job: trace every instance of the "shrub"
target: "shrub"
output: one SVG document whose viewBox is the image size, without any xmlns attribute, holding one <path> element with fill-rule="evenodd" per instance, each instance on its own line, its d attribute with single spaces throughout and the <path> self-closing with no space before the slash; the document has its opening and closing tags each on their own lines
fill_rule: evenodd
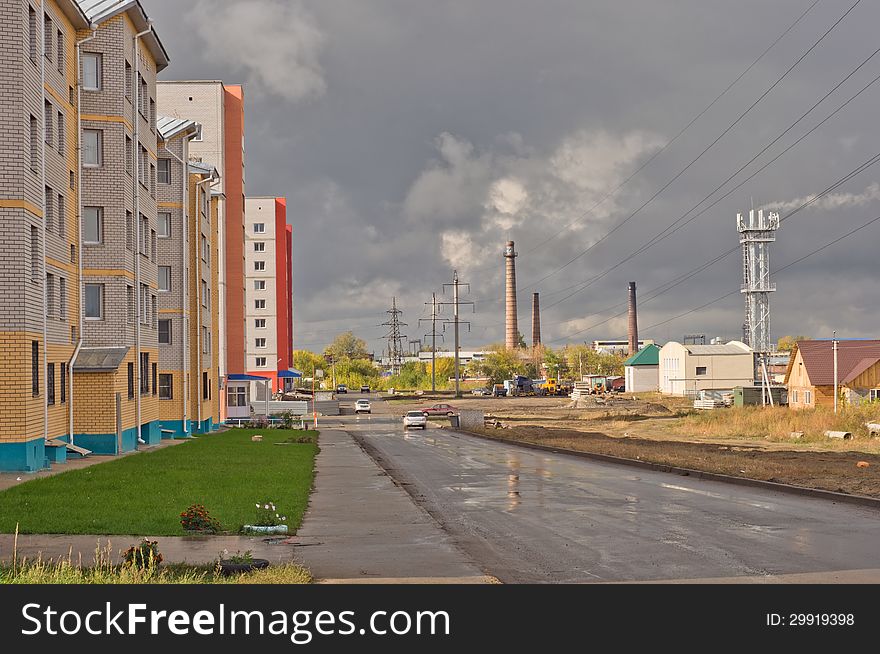
<svg viewBox="0 0 880 654">
<path fill-rule="evenodd" d="M 123 565 L 140 569 L 147 569 L 154 568 L 160 564 L 165 560 L 158 547 L 158 541 L 154 541 L 144 538 L 138 545 L 134 545 L 128 548 L 123 554 Z"/>
<path fill-rule="evenodd" d="M 193 504 L 180 514 L 180 522 L 183 529 L 187 531 L 194 531 L 208 533 L 216 533 L 221 530 L 221 525 L 219 521 L 210 515 L 209 511 L 201 504 Z"/>
</svg>

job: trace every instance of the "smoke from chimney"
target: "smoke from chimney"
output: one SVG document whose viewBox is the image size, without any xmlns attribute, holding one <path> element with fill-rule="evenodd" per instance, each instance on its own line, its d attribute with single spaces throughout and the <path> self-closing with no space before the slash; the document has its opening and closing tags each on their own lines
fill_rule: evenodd
<svg viewBox="0 0 880 654">
<path fill-rule="evenodd" d="M 504 257 L 506 261 L 506 322 L 505 345 L 507 349 L 514 349 L 518 346 L 519 336 L 517 321 L 517 306 L 516 285 L 515 262 L 516 255 L 513 241 L 507 241 L 504 253 Z"/>
<path fill-rule="evenodd" d="M 539 292 L 534 292 L 532 296 L 532 339 L 533 347 L 537 347 L 541 345 L 540 313 L 539 302 Z"/>
<path fill-rule="evenodd" d="M 636 282 L 629 282 L 628 328 L 628 341 L 629 355 L 631 356 L 637 353 L 639 340 L 638 334 L 637 317 L 636 290 Z"/>
</svg>

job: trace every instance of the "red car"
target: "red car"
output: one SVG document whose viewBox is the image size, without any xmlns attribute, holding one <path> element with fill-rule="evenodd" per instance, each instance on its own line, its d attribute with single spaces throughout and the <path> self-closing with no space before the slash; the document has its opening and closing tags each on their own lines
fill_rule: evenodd
<svg viewBox="0 0 880 654">
<path fill-rule="evenodd" d="M 458 412 L 457 408 L 451 405 L 443 403 L 439 403 L 432 406 L 420 409 L 425 417 L 434 416 L 451 416 Z"/>
</svg>

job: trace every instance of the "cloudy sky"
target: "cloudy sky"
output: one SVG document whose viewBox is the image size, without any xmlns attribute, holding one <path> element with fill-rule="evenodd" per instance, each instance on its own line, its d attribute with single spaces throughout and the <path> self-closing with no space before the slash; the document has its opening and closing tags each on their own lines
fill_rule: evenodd
<svg viewBox="0 0 880 654">
<path fill-rule="evenodd" d="M 541 292 L 544 341 L 553 344 L 624 336 L 627 281 L 638 282 L 642 336 L 664 341 L 692 332 L 739 337 L 744 304 L 739 292 L 678 318 L 740 287 L 742 263 L 737 251 L 690 278 L 686 275 L 737 245 L 736 214 L 755 206 L 790 213 L 880 153 L 876 121 L 880 81 L 827 118 L 880 74 L 878 53 L 788 131 L 789 127 L 876 51 L 880 6 L 862 1 L 823 38 L 856 0 L 752 0 L 593 0 L 197 0 L 141 0 L 172 57 L 163 79 L 217 79 L 246 85 L 247 192 L 286 196 L 294 231 L 295 347 L 320 350 L 338 332 L 351 328 L 381 353 L 384 313 L 396 295 L 410 339 L 424 335 L 425 302 L 459 271 L 477 305 L 464 349 L 503 340 L 503 243 L 509 238 L 516 241 L 521 331 L 530 338 L 530 293 Z M 773 338 L 786 334 L 877 336 L 879 221 L 778 274 L 773 303 Z M 783 222 L 771 254 L 773 269 L 781 268 L 880 216 L 879 165 L 864 170 Z M 748 68 L 747 73 L 676 139 L 679 133 Z M 687 221 L 686 226 L 659 242 L 656 237 Z M 684 280 L 653 300 L 652 293 Z"/>
</svg>

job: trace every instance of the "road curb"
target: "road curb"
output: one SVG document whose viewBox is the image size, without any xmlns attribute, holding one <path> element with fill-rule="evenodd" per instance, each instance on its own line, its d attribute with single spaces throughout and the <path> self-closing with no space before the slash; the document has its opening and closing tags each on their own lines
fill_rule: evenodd
<svg viewBox="0 0 880 654">
<path fill-rule="evenodd" d="M 519 441 L 498 438 L 462 429 L 454 430 L 449 429 L 452 433 L 464 434 L 489 441 L 558 454 L 572 456 L 655 471 L 693 477 L 698 479 L 728 483 L 736 485 L 761 488 L 796 495 L 814 497 L 844 503 L 862 506 L 880 510 L 880 498 L 849 494 L 768 481 L 697 470 L 598 453 L 585 452 Z"/>
</svg>

